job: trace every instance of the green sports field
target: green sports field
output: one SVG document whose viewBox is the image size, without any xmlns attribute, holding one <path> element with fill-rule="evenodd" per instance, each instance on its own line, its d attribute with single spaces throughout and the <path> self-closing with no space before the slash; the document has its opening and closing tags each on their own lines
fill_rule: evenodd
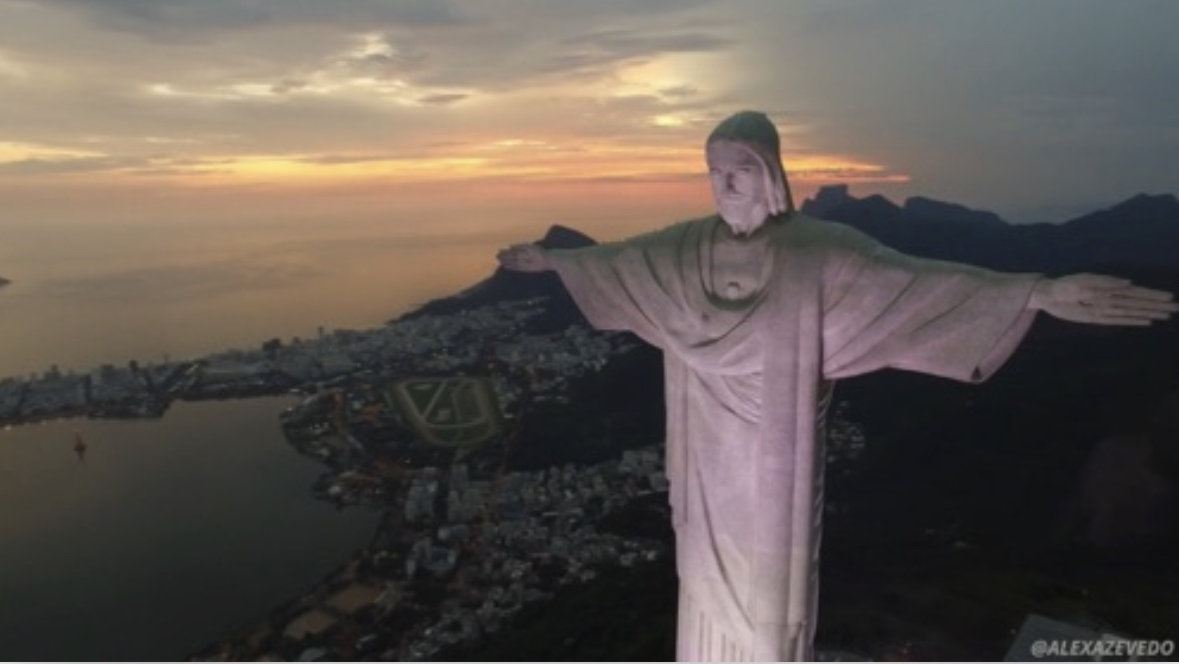
<svg viewBox="0 0 1179 664">
<path fill-rule="evenodd" d="M 416 378 L 401 380 L 387 388 L 386 395 L 389 405 L 398 411 L 424 442 L 431 445 L 455 449 L 474 448 L 495 437 L 501 430 L 500 410 L 490 381 L 480 377 L 456 377 L 452 378 Z"/>
</svg>

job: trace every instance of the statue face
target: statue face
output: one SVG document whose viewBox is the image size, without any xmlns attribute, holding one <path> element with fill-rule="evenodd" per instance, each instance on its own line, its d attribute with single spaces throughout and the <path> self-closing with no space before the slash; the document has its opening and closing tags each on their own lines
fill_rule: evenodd
<svg viewBox="0 0 1179 664">
<path fill-rule="evenodd" d="M 718 139 L 707 146 L 707 160 L 714 199 L 719 214 L 736 235 L 748 235 L 761 226 L 769 216 L 768 183 L 768 171 L 761 158 L 752 150 L 741 143 Z"/>
</svg>

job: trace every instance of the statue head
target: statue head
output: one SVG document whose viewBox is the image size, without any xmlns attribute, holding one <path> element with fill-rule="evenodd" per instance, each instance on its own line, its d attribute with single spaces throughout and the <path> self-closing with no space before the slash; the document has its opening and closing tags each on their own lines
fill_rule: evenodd
<svg viewBox="0 0 1179 664">
<path fill-rule="evenodd" d="M 793 211 L 793 205 L 780 156 L 779 132 L 764 113 L 752 111 L 741 111 L 722 121 L 710 134 L 706 143 L 706 153 L 714 199 L 720 216 L 736 234 L 747 235 L 756 230 L 770 218 Z"/>
</svg>

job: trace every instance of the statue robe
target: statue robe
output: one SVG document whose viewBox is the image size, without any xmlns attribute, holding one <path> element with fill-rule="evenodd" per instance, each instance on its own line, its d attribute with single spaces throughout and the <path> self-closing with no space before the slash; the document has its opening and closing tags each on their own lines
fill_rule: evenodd
<svg viewBox="0 0 1179 664">
<path fill-rule="evenodd" d="M 890 367 L 976 382 L 989 377 L 1014 350 L 1035 316 L 1025 307 L 1039 275 L 1002 274 L 964 265 L 913 258 L 893 251 L 852 228 L 795 214 L 770 221 L 749 238 L 734 239 L 718 216 L 689 221 L 622 242 L 550 252 L 551 264 L 588 320 L 598 329 L 630 331 L 664 351 L 667 417 L 667 470 L 676 536 L 680 595 L 677 653 L 679 661 L 810 661 L 815 624 L 824 460 L 822 436 L 832 380 Z"/>
</svg>

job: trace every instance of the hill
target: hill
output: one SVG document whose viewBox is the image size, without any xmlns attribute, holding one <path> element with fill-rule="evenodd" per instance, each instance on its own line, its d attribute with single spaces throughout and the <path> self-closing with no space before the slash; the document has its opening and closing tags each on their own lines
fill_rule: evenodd
<svg viewBox="0 0 1179 664">
<path fill-rule="evenodd" d="M 546 313 L 532 324 L 557 330 L 574 323 L 587 323 L 556 275 L 551 272 L 532 274 L 513 272 L 499 267 L 487 278 L 455 295 L 431 301 L 400 318 L 407 319 L 430 315 L 448 315 L 464 310 L 488 305 L 503 301 L 542 298 L 546 299 Z M 581 232 L 554 224 L 536 244 L 548 249 L 573 249 L 593 245 L 597 242 Z"/>
</svg>

